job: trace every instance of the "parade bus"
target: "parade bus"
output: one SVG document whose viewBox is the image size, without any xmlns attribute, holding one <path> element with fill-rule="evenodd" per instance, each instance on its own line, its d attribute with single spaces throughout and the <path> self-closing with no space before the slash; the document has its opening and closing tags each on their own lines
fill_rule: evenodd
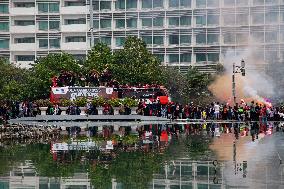
<svg viewBox="0 0 284 189">
<path fill-rule="evenodd" d="M 153 87 L 147 87 L 139 88 L 135 87 L 121 88 L 103 87 L 105 86 L 97 87 L 79 87 L 75 86 L 73 87 L 67 86 L 69 87 L 51 87 L 50 101 L 53 102 L 57 102 L 61 99 L 66 99 L 75 100 L 76 98 L 85 97 L 89 99 L 92 99 L 98 97 L 102 97 L 106 99 L 112 99 L 117 98 L 122 99 L 127 97 L 139 100 L 142 99 L 147 103 L 150 103 L 156 100 L 160 100 L 161 104 L 166 104 L 170 101 L 170 97 L 168 91 L 165 87 L 161 86 Z"/>
</svg>

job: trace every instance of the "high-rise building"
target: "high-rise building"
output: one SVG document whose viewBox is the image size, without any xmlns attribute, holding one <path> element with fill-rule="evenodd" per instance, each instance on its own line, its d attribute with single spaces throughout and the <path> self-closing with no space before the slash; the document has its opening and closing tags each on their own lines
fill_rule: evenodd
<svg viewBox="0 0 284 189">
<path fill-rule="evenodd" d="M 164 65 L 175 66 L 185 68 L 191 65 L 211 65 L 223 61 L 223 55 L 228 49 L 232 49 L 236 55 L 242 52 L 248 44 L 252 43 L 256 48 L 255 54 L 266 62 L 284 60 L 284 0 L 93 0 L 93 24 L 94 42 L 102 41 L 115 50 L 121 48 L 127 36 L 137 36 L 145 41 L 149 50 L 160 58 Z M 90 9 L 90 0 L 0 0 L 0 56 L 9 58 L 11 62 L 24 66 L 37 57 L 45 56 L 49 53 L 57 53 L 64 51 L 73 54 L 78 58 L 84 58 L 91 46 Z"/>
</svg>

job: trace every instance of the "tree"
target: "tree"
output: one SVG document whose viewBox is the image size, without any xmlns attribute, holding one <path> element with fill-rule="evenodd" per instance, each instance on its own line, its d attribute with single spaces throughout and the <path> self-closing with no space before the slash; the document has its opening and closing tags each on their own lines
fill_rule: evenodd
<svg viewBox="0 0 284 189">
<path fill-rule="evenodd" d="M 52 83 L 51 81 L 52 77 L 56 76 L 60 76 L 59 75 L 62 70 L 64 71 L 68 71 L 72 72 L 76 75 L 79 75 L 81 73 L 81 69 L 79 65 L 72 55 L 66 53 L 62 53 L 60 54 L 50 54 L 45 57 L 37 59 L 34 64 L 32 70 L 32 76 L 28 78 L 29 88 L 29 92 L 30 90 L 33 94 L 29 95 L 31 99 L 48 98 L 50 93 L 50 87 Z"/>
<path fill-rule="evenodd" d="M 102 72 L 106 67 L 106 65 L 112 65 L 113 61 L 113 56 L 111 50 L 106 44 L 102 43 L 97 43 L 88 54 L 87 57 L 87 61 L 86 59 L 84 66 L 87 74 L 88 73 L 94 69 L 98 71 L 98 72 Z"/>
<path fill-rule="evenodd" d="M 25 98 L 24 95 L 24 89 L 26 84 L 26 80 L 29 74 L 29 70 L 19 68 L 13 65 L 8 63 L 5 59 L 0 59 L 0 68 L 1 66 L 0 73 L 1 77 L 0 78 L 0 100 L 22 100 Z"/>
<path fill-rule="evenodd" d="M 114 58 L 113 75 L 118 81 L 122 83 L 135 84 L 142 83 L 140 84 L 160 83 L 161 81 L 160 72 L 161 74 L 160 64 L 159 60 L 147 50 L 146 45 L 142 40 L 136 37 L 127 37 L 126 41 L 123 49 L 119 50 L 114 53 Z"/>
</svg>

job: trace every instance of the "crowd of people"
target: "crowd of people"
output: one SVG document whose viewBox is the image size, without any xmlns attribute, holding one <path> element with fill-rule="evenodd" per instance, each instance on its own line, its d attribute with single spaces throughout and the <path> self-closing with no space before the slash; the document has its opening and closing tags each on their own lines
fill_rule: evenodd
<svg viewBox="0 0 284 189">
<path fill-rule="evenodd" d="M 203 107 L 191 103 L 183 105 L 179 103 L 170 102 L 166 105 L 162 105 L 159 100 L 155 100 L 151 103 L 147 104 L 144 100 L 140 100 L 138 107 L 137 113 L 141 115 L 152 116 L 152 115 L 156 116 L 165 117 L 169 119 L 191 119 L 214 120 L 226 120 L 249 121 L 260 121 L 260 120 L 264 122 L 269 121 L 279 121 L 283 118 L 284 108 L 280 107 L 267 106 L 267 105 L 259 103 L 253 101 L 249 104 L 241 103 L 234 106 L 230 106 L 225 104 L 220 104 L 219 102 L 215 102 Z"/>
</svg>

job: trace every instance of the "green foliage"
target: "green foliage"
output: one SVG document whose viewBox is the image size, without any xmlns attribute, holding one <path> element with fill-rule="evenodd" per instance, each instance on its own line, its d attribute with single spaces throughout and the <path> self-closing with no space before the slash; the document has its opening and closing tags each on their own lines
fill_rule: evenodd
<svg viewBox="0 0 284 189">
<path fill-rule="evenodd" d="M 123 99 L 122 103 L 127 106 L 130 107 L 137 107 L 138 106 L 138 102 L 134 99 L 126 97 L 126 98 Z"/>
<path fill-rule="evenodd" d="M 92 105 L 96 107 L 101 106 L 103 106 L 106 102 L 106 100 L 102 97 L 97 97 L 93 99 L 92 104 Z"/>
<path fill-rule="evenodd" d="M 85 107 L 87 103 L 87 98 L 83 97 L 84 98 L 78 98 L 74 101 L 75 105 L 81 107 Z"/>
<path fill-rule="evenodd" d="M 150 83 L 161 83 L 160 73 L 161 71 L 160 67 L 160 63 L 157 58 L 153 55 L 147 50 L 146 45 L 142 40 L 136 37 L 127 37 L 126 41 L 123 49 L 119 50 L 114 53 L 114 59 L 113 74 L 116 79 L 121 83 L 134 84 L 143 83 L 141 84 Z"/>
<path fill-rule="evenodd" d="M 52 105 L 49 99 L 39 99 L 41 100 L 36 100 L 35 103 L 36 104 L 40 107 L 47 107 L 51 105 Z"/>
<path fill-rule="evenodd" d="M 108 103 L 109 104 L 113 107 L 119 107 L 122 103 L 123 101 L 122 100 L 117 98 L 112 98 L 114 99 L 110 99 L 107 101 Z"/>
<path fill-rule="evenodd" d="M 50 54 L 45 57 L 37 59 L 34 64 L 32 69 L 32 73 L 34 77 L 30 78 L 29 87 L 32 88 L 36 95 L 34 98 L 38 99 L 39 98 L 46 98 L 49 96 L 50 92 L 50 87 L 52 83 L 51 81 L 52 77 L 56 76 L 60 76 L 59 75 L 62 70 L 65 71 L 69 71 L 79 75 L 81 71 L 81 68 L 72 55 L 66 53 L 62 53 L 60 54 Z"/>
<path fill-rule="evenodd" d="M 86 72 L 87 73 L 88 73 L 94 69 L 98 71 L 98 72 L 102 72 L 106 67 L 106 65 L 111 65 L 113 62 L 113 58 L 111 50 L 106 44 L 102 43 L 97 43 L 88 54 L 87 57 L 87 59 L 84 65 Z"/>
<path fill-rule="evenodd" d="M 66 107 L 70 106 L 71 104 L 72 106 L 72 101 L 70 99 L 62 98 L 64 99 L 60 99 L 59 104 L 59 106 Z"/>
</svg>

